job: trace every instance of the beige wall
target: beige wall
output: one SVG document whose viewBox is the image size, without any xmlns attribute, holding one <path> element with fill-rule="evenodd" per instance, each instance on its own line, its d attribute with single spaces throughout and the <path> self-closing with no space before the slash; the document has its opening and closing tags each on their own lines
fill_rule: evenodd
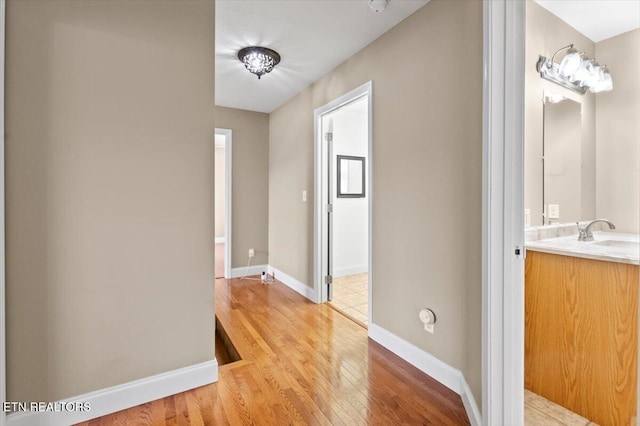
<svg viewBox="0 0 640 426">
<path fill-rule="evenodd" d="M 215 123 L 217 128 L 232 129 L 232 252 L 232 267 L 236 268 L 246 266 L 248 258 L 248 249 L 255 248 L 255 256 L 251 264 L 259 265 L 268 263 L 268 235 L 269 163 L 269 114 L 222 107 L 215 107 Z"/>
<path fill-rule="evenodd" d="M 581 191 L 581 203 L 582 219 L 591 219 L 595 217 L 595 140 L 595 95 L 589 93 L 581 95 L 554 83 L 541 78 L 535 67 L 540 55 L 550 58 L 556 50 L 573 42 L 579 51 L 585 51 L 588 57 L 595 57 L 595 44 L 589 39 L 533 1 L 526 1 L 525 75 L 525 163 L 524 167 L 525 185 L 525 208 L 530 210 L 532 226 L 542 224 L 543 199 L 542 195 L 543 109 L 543 91 L 550 90 L 582 104 L 582 149 L 580 154 L 582 162 Z M 564 209 L 560 204 L 560 222 L 571 222 L 579 219 L 566 216 L 565 212 L 573 209 Z M 561 51 L 555 59 L 556 63 L 564 57 Z"/>
<path fill-rule="evenodd" d="M 220 148 L 216 147 L 215 152 L 215 238 L 220 238 L 225 237 L 225 228 L 226 224 L 225 209 L 225 148 Z"/>
<path fill-rule="evenodd" d="M 269 119 L 269 264 L 308 285 L 313 286 L 313 174 L 314 167 L 313 110 L 369 80 L 373 81 L 373 311 L 373 322 L 463 371 L 477 401 L 481 401 L 481 288 L 482 44 L 482 1 L 453 1 L 432 1 L 272 113 Z M 417 314 L 424 307 L 430 307 L 436 312 L 438 323 L 435 335 L 425 334 Z M 308 190 L 308 202 L 302 202 L 301 190 Z"/>
<path fill-rule="evenodd" d="M 210 1 L 11 1 L 7 2 L 6 69 L 6 261 L 8 401 L 54 401 L 212 359 L 214 355 L 213 265 L 213 147 L 214 3 Z"/>
<path fill-rule="evenodd" d="M 639 155 L 640 133 L 640 69 L 640 30 L 635 30 L 597 43 L 596 48 L 597 58 L 601 64 L 606 64 L 610 68 L 614 86 L 612 92 L 603 92 L 596 95 L 597 121 L 596 127 L 597 135 L 597 216 L 612 219 L 618 230 L 639 233 L 640 191 L 640 164 Z"/>
</svg>

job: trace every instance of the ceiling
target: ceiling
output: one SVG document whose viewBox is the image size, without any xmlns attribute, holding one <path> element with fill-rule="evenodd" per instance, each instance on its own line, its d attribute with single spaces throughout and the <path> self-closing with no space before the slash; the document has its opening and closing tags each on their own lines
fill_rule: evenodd
<svg viewBox="0 0 640 426">
<path fill-rule="evenodd" d="M 369 9 L 367 0 L 217 0 L 216 5 L 216 42 L 215 105 L 269 113 L 393 27 L 427 3 L 430 0 L 390 0 L 386 9 L 380 13 L 374 13 Z M 271 73 L 265 75 L 260 79 L 247 71 L 237 57 L 237 53 L 242 47 L 258 45 L 273 49 L 280 53 L 282 60 Z"/>
<path fill-rule="evenodd" d="M 596 43 L 640 27 L 640 0 L 534 0 L 540 5 L 567 23 L 581 33 Z"/>
</svg>

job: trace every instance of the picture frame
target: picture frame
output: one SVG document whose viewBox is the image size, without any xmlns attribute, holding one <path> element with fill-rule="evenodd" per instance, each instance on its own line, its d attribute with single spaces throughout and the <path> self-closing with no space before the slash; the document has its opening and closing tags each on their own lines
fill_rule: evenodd
<svg viewBox="0 0 640 426">
<path fill-rule="evenodd" d="M 364 198 L 366 195 L 366 161 L 365 157 L 341 155 L 337 155 L 337 198 Z"/>
</svg>

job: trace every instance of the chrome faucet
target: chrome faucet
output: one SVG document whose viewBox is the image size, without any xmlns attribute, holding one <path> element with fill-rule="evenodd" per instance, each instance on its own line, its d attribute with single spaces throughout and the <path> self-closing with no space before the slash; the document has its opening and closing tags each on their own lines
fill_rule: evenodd
<svg viewBox="0 0 640 426">
<path fill-rule="evenodd" d="M 582 229 L 577 221 L 576 223 L 578 227 L 579 234 L 578 241 L 594 241 L 593 235 L 591 230 L 591 226 L 596 223 L 601 222 L 607 223 L 610 229 L 615 229 L 615 225 L 611 221 L 604 219 L 597 219 L 590 222 Z"/>
</svg>

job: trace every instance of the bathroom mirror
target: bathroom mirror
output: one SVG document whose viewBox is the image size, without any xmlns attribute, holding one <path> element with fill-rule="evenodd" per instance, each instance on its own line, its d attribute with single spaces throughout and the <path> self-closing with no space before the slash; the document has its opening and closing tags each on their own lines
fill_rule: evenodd
<svg viewBox="0 0 640 426">
<path fill-rule="evenodd" d="M 365 197 L 365 158 L 352 156 L 337 155 L 337 198 L 361 198 Z"/>
<path fill-rule="evenodd" d="M 558 94 L 546 92 L 544 97 L 543 120 L 543 224 L 568 223 L 582 220 L 582 137 L 581 104 Z"/>
</svg>

